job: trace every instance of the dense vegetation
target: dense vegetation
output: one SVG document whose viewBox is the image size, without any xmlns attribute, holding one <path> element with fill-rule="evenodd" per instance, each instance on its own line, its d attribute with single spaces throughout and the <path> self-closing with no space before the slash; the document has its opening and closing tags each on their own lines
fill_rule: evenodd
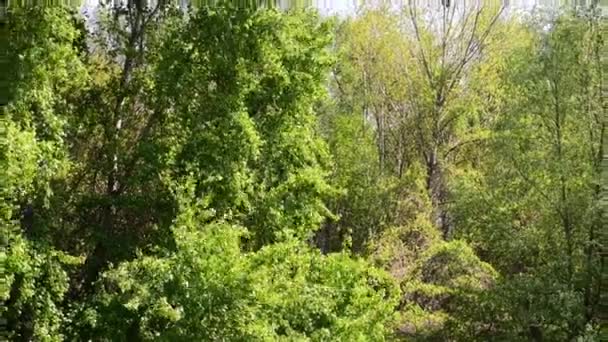
<svg viewBox="0 0 608 342">
<path fill-rule="evenodd" d="M 185 13 L 167 6 L 145 9 L 131 1 L 124 9 L 101 11 L 97 22 L 88 21 L 64 7 L 15 9 L 9 18 L 10 103 L 1 109 L 0 225 L 1 315 L 7 339 L 18 341 L 136 341 L 140 340 L 313 341 L 596 341 L 598 332 L 600 281 L 597 237 L 602 228 L 599 203 L 602 148 L 601 48 L 603 43 L 596 12 L 518 15 L 490 7 L 442 7 L 436 10 L 368 8 L 348 19 L 324 18 L 310 11 L 236 8 L 227 4 Z"/>
</svg>

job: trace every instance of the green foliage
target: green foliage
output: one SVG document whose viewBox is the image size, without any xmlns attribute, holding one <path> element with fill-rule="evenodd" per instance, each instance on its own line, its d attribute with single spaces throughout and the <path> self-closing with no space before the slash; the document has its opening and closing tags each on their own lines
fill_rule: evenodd
<svg viewBox="0 0 608 342">
<path fill-rule="evenodd" d="M 407 336 L 424 339 L 429 338 L 448 340 L 461 340 L 455 337 L 465 338 L 460 331 L 464 315 L 462 311 L 467 309 L 471 305 L 475 305 L 484 291 L 492 286 L 497 276 L 497 272 L 488 264 L 479 260 L 472 249 L 463 241 L 454 240 L 449 242 L 440 242 L 427 249 L 417 261 L 414 267 L 402 283 L 403 296 L 402 303 L 404 313 L 402 318 L 403 322 L 401 333 Z"/>
<path fill-rule="evenodd" d="M 342 239 L 352 238 L 352 251 L 363 252 L 366 244 L 372 236 L 380 233 L 384 226 L 390 223 L 390 208 L 394 207 L 391 201 L 391 191 L 396 185 L 394 180 L 382 178 L 378 165 L 378 155 L 375 147 L 372 133 L 361 117 L 355 117 L 351 115 L 338 115 L 332 116 L 327 112 L 324 125 L 329 146 L 334 159 L 332 181 L 335 187 L 343 191 L 332 200 L 330 209 L 338 216 L 338 222 L 329 222 L 322 233 L 330 236 L 320 236 L 327 249 L 334 250 L 342 248 Z"/>
<path fill-rule="evenodd" d="M 425 206 L 410 208 L 410 214 L 403 225 L 390 227 L 385 230 L 369 243 L 368 250 L 370 254 L 370 258 L 377 266 L 386 268 L 396 279 L 402 279 L 411 272 L 422 255 L 430 248 L 441 241 L 440 233 L 430 221 L 430 210 L 428 204 Z"/>
<path fill-rule="evenodd" d="M 597 211 L 598 139 L 602 126 L 598 115 L 600 108 L 597 73 L 599 60 L 593 50 L 599 48 L 593 27 L 579 19 L 564 16 L 556 20 L 550 32 L 533 35 L 506 59 L 510 68 L 504 69 L 501 76 L 503 99 L 499 100 L 505 112 L 493 125 L 494 137 L 485 151 L 487 155 L 479 167 L 464 174 L 455 185 L 457 221 L 461 227 L 460 235 L 472 242 L 479 254 L 505 276 L 495 291 L 481 302 L 488 303 L 481 315 L 492 317 L 484 323 L 494 335 L 524 340 L 538 336 L 552 340 L 570 340 L 583 331 L 594 309 L 596 294 L 592 289 L 597 265 L 593 250 L 595 232 L 599 227 L 599 215 Z"/>
<path fill-rule="evenodd" d="M 75 109 L 69 105 L 70 98 L 76 97 L 87 83 L 88 73 L 73 46 L 79 34 L 71 22 L 71 15 L 65 9 L 31 9 L 16 11 L 12 22 L 9 59 L 11 58 L 14 71 L 13 100 L 6 109 L 6 121 L 2 120 L 3 128 L 9 138 L 7 149 L 9 167 L 22 170 L 29 175 L 33 174 L 32 164 L 36 165 L 35 177 L 30 178 L 25 175 L 25 179 L 33 179 L 39 191 L 49 192 L 47 185 L 50 180 L 65 175 L 68 167 L 65 142 L 66 132 L 65 125 Z M 11 179 L 17 174 L 8 174 L 6 179 Z M 28 189 L 14 189 L 24 194 Z"/>
<path fill-rule="evenodd" d="M 67 157 L 65 140 L 66 132 L 65 126 L 73 109 L 67 103 L 67 97 L 76 96 L 87 80 L 86 70 L 73 47 L 77 32 L 70 22 L 71 15 L 64 9 L 33 9 L 14 12 L 10 56 L 14 67 L 13 100 L 8 107 L 2 108 L 4 114 L 0 124 L 0 130 L 3 134 L 1 155 L 0 187 L 2 194 L 0 225 L 0 268 L 2 272 L 2 281 L 0 285 L 0 299 L 3 303 L 0 313 L 8 328 L 8 338 L 26 340 L 57 341 L 62 340 L 61 330 L 65 321 L 65 314 L 61 304 L 68 289 L 69 279 L 65 265 L 76 265 L 81 261 L 55 249 L 44 235 L 38 234 L 45 224 L 36 222 L 32 207 L 37 203 L 48 206 L 52 193 L 52 182 L 65 177 L 70 165 Z"/>
<path fill-rule="evenodd" d="M 179 216 L 174 227 L 177 243 L 177 250 L 166 257 L 158 258 L 141 256 L 137 260 L 122 264 L 105 274 L 100 281 L 101 290 L 94 307 L 87 309 L 87 323 L 93 336 L 116 340 L 137 338 L 147 340 L 184 340 L 190 338 L 208 340 L 223 339 L 236 340 L 325 340 L 329 338 L 343 340 L 382 340 L 389 334 L 399 290 L 388 275 L 373 268 L 362 260 L 354 260 L 343 254 L 324 256 L 298 241 L 289 241 L 265 247 L 256 252 L 241 253 L 240 242 L 244 229 L 219 222 L 197 225 L 201 217 L 190 211 Z"/>
<path fill-rule="evenodd" d="M 0 268 L 3 272 L 3 278 L 0 287 L 0 298 L 4 303 L 0 314 L 6 321 L 10 330 L 7 337 L 11 339 L 33 339 L 43 341 L 61 341 L 63 337 L 61 330 L 65 323 L 65 314 L 61 304 L 68 289 L 69 279 L 65 268 L 79 264 L 80 260 L 44 246 L 36 246 L 26 240 L 21 236 L 10 231 L 5 225 L 3 229 L 2 248 L 0 252 Z"/>
<path fill-rule="evenodd" d="M 353 182 L 342 182 L 345 200 L 337 206 L 356 234 L 369 243 L 375 262 L 404 280 L 404 296 L 420 290 L 434 306 L 427 308 L 409 305 L 405 311 L 406 330 L 410 338 L 470 340 L 545 338 L 561 341 L 574 338 L 594 315 L 598 266 L 595 237 L 600 226 L 597 208 L 601 125 L 599 30 L 596 17 L 575 18 L 566 13 L 553 21 L 499 20 L 494 24 L 489 10 L 472 21 L 452 22 L 448 15 L 442 25 L 451 26 L 441 31 L 407 7 L 402 14 L 381 9 L 364 10 L 359 17 L 345 21 L 337 35 L 341 60 L 336 69 L 335 89 L 338 98 L 336 112 L 347 111 L 346 121 L 324 120 L 339 174 Z M 480 272 L 497 281 L 485 282 L 478 278 L 464 280 L 471 288 L 470 295 L 452 297 L 453 292 L 463 293 L 456 283 L 430 284 L 420 280 L 418 262 L 441 245 L 432 226 L 438 225 L 448 239 L 452 233 L 473 248 L 455 249 L 454 255 L 474 256 L 478 263 L 487 262 L 498 271 L 475 269 L 475 263 L 464 262 L 461 271 Z M 392 192 L 386 202 L 372 194 L 382 192 L 388 174 L 411 177 L 410 181 L 396 183 L 410 193 L 404 198 Z M 455 37 L 471 30 L 476 40 L 471 59 L 467 40 Z M 357 192 L 368 182 L 365 205 L 359 207 Z M 371 145 L 366 137 L 371 135 L 376 146 L 363 155 L 360 151 Z M 412 244 L 407 237 L 414 232 L 425 237 Z M 396 221 L 376 219 L 388 211 Z M 405 215 L 395 215 L 401 208 L 417 208 Z M 356 224 L 351 224 L 347 218 L 357 212 Z M 534 305 L 524 293 L 534 293 Z M 461 15 L 477 15 L 471 9 Z M 386 205 L 396 200 L 399 206 Z M 492 31 L 484 37 L 485 27 Z M 374 156 L 378 166 L 372 169 Z M 559 313 L 557 307 L 568 308 Z"/>
<path fill-rule="evenodd" d="M 381 339 L 389 335 L 399 291 L 388 275 L 344 254 L 325 256 L 304 243 L 330 214 L 325 201 L 336 193 L 326 180 L 330 154 L 316 131 L 315 105 L 323 98 L 326 73 L 331 61 L 328 51 L 330 24 L 307 12 L 284 14 L 271 10 L 257 11 L 223 7 L 199 12 L 187 19 L 170 11 L 159 16 L 163 21 L 119 21 L 107 15 L 91 37 L 97 48 L 84 52 L 81 27 L 62 9 L 33 9 L 15 13 L 11 51 L 16 63 L 14 95 L 1 128 L 11 137 L 3 145 L 3 217 L 2 282 L 3 318 L 7 319 L 11 338 L 45 340 L 96 338 L 131 339 L 305 339 L 323 340 L 335 336 L 354 340 Z M 171 197 L 170 190 L 186 186 L 191 196 L 205 198 L 199 204 L 181 201 L 180 189 Z M 63 250 L 83 255 L 83 259 L 69 257 Z M 132 46 L 139 40 L 146 43 L 141 50 Z M 173 230 L 166 227 L 166 220 L 173 220 Z M 28 14 L 37 20 L 24 20 Z"/>
<path fill-rule="evenodd" d="M 176 117 L 172 120 L 178 135 L 172 147 L 177 166 L 173 171 L 178 175 L 194 171 L 198 180 L 197 192 L 211 195 L 211 206 L 220 214 L 233 218 L 249 227 L 260 227 L 252 232 L 252 245 L 256 247 L 292 236 L 306 240 L 329 213 L 322 200 L 334 193 L 325 179 L 328 160 L 326 148 L 315 132 L 316 125 L 313 107 L 323 94 L 323 84 L 330 61 L 327 49 L 330 39 L 328 22 L 322 22 L 312 13 L 295 13 L 287 16 L 274 11 L 235 10 L 228 6 L 201 11 L 173 33 L 179 44 L 168 41 L 161 53 L 162 59 L 158 69 L 159 86 L 171 88 L 163 90 L 163 96 L 175 105 Z"/>
<path fill-rule="evenodd" d="M 338 24 L 311 11 L 241 8 L 228 1 L 185 13 L 169 4 L 145 11 L 130 1 L 125 8 L 103 10 L 91 32 L 81 16 L 63 8 L 17 8 L 11 15 L 9 48 L 11 101 L 0 109 L 0 319 L 10 340 L 50 341 L 77 340 L 380 341 L 384 340 L 443 341 L 597 341 L 600 281 L 597 237 L 603 228 L 599 209 L 602 121 L 602 40 L 597 16 L 562 14 L 554 18 L 535 16 L 520 20 L 496 15 L 495 10 L 447 7 L 431 22 L 427 9 L 406 7 L 402 13 L 372 6 Z"/>
</svg>

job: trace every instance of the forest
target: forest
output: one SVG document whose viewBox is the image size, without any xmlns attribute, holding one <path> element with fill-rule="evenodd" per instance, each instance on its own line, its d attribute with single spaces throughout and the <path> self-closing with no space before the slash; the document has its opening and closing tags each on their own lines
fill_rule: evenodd
<svg viewBox="0 0 608 342">
<path fill-rule="evenodd" d="M 279 9 L 272 6 L 244 6 L 231 1 L 185 9 L 171 2 L 128 0 L 121 6 L 101 6 L 93 18 L 68 6 L 15 6 L 8 11 L 2 34 L 7 103 L 0 108 L 0 341 L 601 341 L 608 315 L 606 264 L 603 260 L 602 158 L 607 148 L 606 119 L 607 26 L 597 6 L 516 12 L 497 1 L 437 1 L 436 5 L 362 6 L 351 16 L 329 16 L 310 8 Z"/>
</svg>

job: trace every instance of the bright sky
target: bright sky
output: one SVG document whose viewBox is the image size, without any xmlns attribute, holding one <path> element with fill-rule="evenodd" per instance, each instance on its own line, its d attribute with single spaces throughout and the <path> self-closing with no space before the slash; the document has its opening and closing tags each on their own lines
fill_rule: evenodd
<svg viewBox="0 0 608 342">
<path fill-rule="evenodd" d="M 383 1 L 393 3 L 397 8 L 401 4 L 405 4 L 410 0 L 312 0 L 313 4 L 324 14 L 339 14 L 346 15 L 354 13 L 358 3 L 364 2 L 371 3 Z M 507 0 L 502 0 L 507 2 L 511 8 L 530 9 L 536 6 L 544 6 L 556 8 L 561 3 L 577 1 L 589 3 L 594 0 Z M 84 0 L 84 8 L 88 10 L 96 7 L 100 0 Z M 293 3 L 293 0 L 278 0 L 282 7 L 288 7 L 288 4 Z M 600 0 L 601 6 L 608 6 L 608 0 Z M 482 0 L 452 0 L 455 1 L 484 1 Z M 420 1 L 434 1 L 439 2 L 439 0 L 417 0 Z"/>
</svg>

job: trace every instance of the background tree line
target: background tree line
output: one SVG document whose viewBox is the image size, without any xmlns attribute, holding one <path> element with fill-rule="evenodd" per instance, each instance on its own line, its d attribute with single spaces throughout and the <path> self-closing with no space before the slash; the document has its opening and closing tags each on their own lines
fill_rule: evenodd
<svg viewBox="0 0 608 342">
<path fill-rule="evenodd" d="M 357 16 L 344 19 L 321 17 L 313 11 L 242 8 L 229 3 L 187 11 L 160 2 L 151 8 L 133 0 L 122 7 L 102 11 L 95 30 L 89 31 L 83 17 L 64 7 L 18 8 L 9 17 L 10 103 L 2 108 L 0 187 L 1 194 L 0 313 L 6 339 L 21 341 L 96 340 L 195 340 L 486 341 L 598 341 L 600 308 L 601 161 L 605 126 L 602 93 L 602 25 L 597 11 L 516 16 L 491 3 L 395 9 L 363 6 Z"/>
</svg>

